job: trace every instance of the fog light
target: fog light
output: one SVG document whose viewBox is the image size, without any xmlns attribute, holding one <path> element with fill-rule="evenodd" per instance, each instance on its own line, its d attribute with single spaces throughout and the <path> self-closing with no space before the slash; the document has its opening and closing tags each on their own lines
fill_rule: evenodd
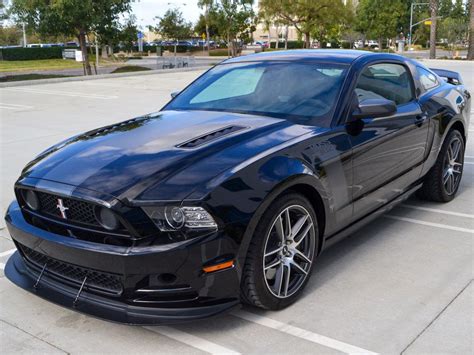
<svg viewBox="0 0 474 355">
<path fill-rule="evenodd" d="M 104 207 L 101 207 L 96 210 L 96 218 L 100 225 L 106 229 L 109 230 L 114 230 L 118 228 L 119 224 L 119 222 L 115 214 L 109 209 Z"/>
<path fill-rule="evenodd" d="M 31 190 L 22 190 L 23 199 L 29 208 L 35 211 L 39 210 L 40 206 L 39 198 L 35 192 Z"/>
</svg>

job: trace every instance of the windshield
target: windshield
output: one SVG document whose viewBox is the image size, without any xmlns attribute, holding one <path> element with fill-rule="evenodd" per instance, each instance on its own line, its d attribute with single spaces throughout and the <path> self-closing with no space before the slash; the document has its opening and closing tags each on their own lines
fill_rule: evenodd
<svg viewBox="0 0 474 355">
<path fill-rule="evenodd" d="M 343 81 L 345 77 L 346 66 L 335 64 L 326 64 L 315 62 L 253 62 L 249 63 L 226 64 L 217 66 L 206 73 L 187 88 L 164 108 L 171 110 L 202 110 L 223 111 L 264 115 L 292 120 L 304 124 L 326 125 L 330 122 Z"/>
</svg>

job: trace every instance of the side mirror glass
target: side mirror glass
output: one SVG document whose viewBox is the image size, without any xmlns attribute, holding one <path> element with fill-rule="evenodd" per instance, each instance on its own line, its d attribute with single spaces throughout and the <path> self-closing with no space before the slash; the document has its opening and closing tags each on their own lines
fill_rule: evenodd
<svg viewBox="0 0 474 355">
<path fill-rule="evenodd" d="M 357 108 L 353 112 L 349 121 L 353 121 L 364 118 L 370 118 L 387 117 L 392 115 L 397 112 L 397 108 L 395 102 L 390 100 L 384 99 L 366 99 L 359 103 Z"/>
<path fill-rule="evenodd" d="M 173 92 L 169 95 L 171 95 L 171 98 L 175 98 L 180 92 L 178 91 L 174 91 L 176 92 Z"/>
</svg>

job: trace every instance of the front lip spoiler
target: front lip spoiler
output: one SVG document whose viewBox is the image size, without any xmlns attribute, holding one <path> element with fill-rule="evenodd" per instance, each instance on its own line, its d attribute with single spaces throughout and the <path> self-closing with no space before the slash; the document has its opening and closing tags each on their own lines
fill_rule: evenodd
<svg viewBox="0 0 474 355">
<path fill-rule="evenodd" d="M 42 278 L 37 288 L 33 287 L 38 279 L 28 269 L 25 263 L 17 250 L 9 259 L 5 268 L 5 276 L 16 285 L 40 297 L 66 308 L 109 321 L 134 325 L 152 325 L 181 323 L 211 317 L 230 310 L 239 305 L 240 301 L 235 299 L 216 304 L 196 307 L 178 308 L 164 308 L 138 307 L 88 293 L 82 292 L 74 307 L 74 301 L 78 294 L 79 290 L 54 281 L 46 277 Z"/>
</svg>

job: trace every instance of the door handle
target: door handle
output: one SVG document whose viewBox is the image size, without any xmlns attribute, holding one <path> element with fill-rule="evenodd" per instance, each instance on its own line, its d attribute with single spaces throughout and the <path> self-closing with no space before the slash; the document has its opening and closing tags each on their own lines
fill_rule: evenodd
<svg viewBox="0 0 474 355">
<path fill-rule="evenodd" d="M 419 127 L 421 127 L 424 121 L 426 121 L 428 117 L 427 114 L 419 114 L 421 115 L 417 115 L 415 119 L 415 125 Z"/>
</svg>

